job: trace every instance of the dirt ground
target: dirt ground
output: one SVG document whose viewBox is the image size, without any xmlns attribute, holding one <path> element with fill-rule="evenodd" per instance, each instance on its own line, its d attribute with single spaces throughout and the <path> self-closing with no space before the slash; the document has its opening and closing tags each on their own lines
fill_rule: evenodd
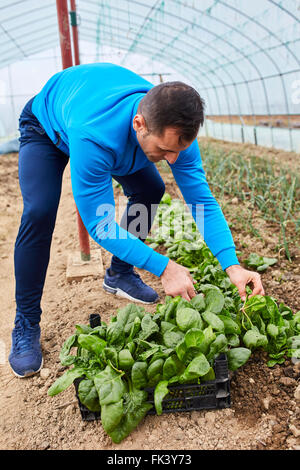
<svg viewBox="0 0 300 470">
<path fill-rule="evenodd" d="M 53 398 L 47 396 L 47 389 L 64 370 L 59 361 L 59 351 L 65 339 L 72 334 L 76 323 L 88 323 L 90 313 L 99 313 L 105 322 L 121 306 L 126 305 L 127 301 L 105 293 L 101 288 L 102 279 L 86 278 L 80 282 L 69 284 L 66 280 L 67 253 L 78 249 L 75 208 L 71 190 L 69 167 L 65 171 L 62 194 L 51 251 L 51 257 L 42 302 L 42 344 L 44 359 L 44 366 L 40 374 L 26 379 L 18 379 L 13 376 L 7 362 L 10 346 L 10 337 L 15 314 L 13 252 L 22 209 L 22 201 L 18 183 L 17 154 L 0 156 L 0 194 L 1 214 L 0 237 L 0 300 L 1 304 L 0 363 L 1 382 L 0 399 L 1 414 L 0 421 L 0 448 L 15 450 L 69 450 L 73 449 L 140 450 L 211 450 L 215 449 L 230 450 L 300 450 L 299 391 L 300 364 L 288 363 L 269 369 L 262 354 L 257 352 L 246 365 L 231 376 L 231 407 L 223 410 L 164 414 L 160 416 L 148 415 L 131 435 L 118 445 L 113 443 L 103 430 L 100 422 L 84 422 L 81 418 L 73 387 Z M 296 251 L 291 264 L 284 259 L 273 269 L 262 275 L 266 293 L 288 304 L 295 312 L 300 309 L 300 255 Z M 245 236 L 233 228 L 232 232 L 237 246 L 244 254 L 261 249 L 266 256 L 272 254 L 272 229 L 268 247 L 259 246 L 258 241 L 248 237 L 245 248 Z M 159 279 L 144 271 L 141 276 L 164 297 Z M 101 250 L 104 268 L 109 265 L 111 255 L 92 242 L 90 247 Z M 162 175 L 170 193 L 174 192 L 171 174 Z M 280 159 L 289 158 L 290 154 L 281 152 Z M 148 312 L 154 312 L 156 305 L 147 307 Z"/>
</svg>

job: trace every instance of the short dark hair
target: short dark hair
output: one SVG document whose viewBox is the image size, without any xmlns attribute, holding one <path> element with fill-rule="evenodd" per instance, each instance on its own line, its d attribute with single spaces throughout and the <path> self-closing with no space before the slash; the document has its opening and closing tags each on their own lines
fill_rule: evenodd
<svg viewBox="0 0 300 470">
<path fill-rule="evenodd" d="M 204 114 L 205 102 L 194 88 L 180 81 L 174 81 L 160 84 L 150 89 L 142 100 L 140 101 L 137 112 L 144 117 L 148 131 L 156 134 L 161 135 L 166 127 L 178 128 L 180 132 L 180 140 L 189 142 L 195 139 L 204 121 Z"/>
</svg>

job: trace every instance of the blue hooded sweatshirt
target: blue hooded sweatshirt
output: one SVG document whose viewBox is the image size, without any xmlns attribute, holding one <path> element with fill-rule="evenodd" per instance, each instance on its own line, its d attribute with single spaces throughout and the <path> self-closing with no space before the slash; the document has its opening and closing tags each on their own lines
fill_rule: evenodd
<svg viewBox="0 0 300 470">
<path fill-rule="evenodd" d="M 143 242 L 119 226 L 115 220 L 115 206 L 112 182 L 112 174 L 121 176 L 132 174 L 153 163 L 149 161 L 139 145 L 132 123 L 140 101 L 154 85 L 127 69 L 108 63 L 96 63 L 71 67 L 56 74 L 49 80 L 33 100 L 32 111 L 39 121 L 54 144 L 70 157 L 70 165 L 72 189 L 75 202 L 83 222 L 90 236 L 102 247 L 126 262 L 160 277 L 170 259 L 158 253 Z M 239 264 L 235 251 L 235 247 L 230 230 L 219 205 L 213 196 L 208 185 L 203 168 L 198 144 L 196 139 L 185 151 L 181 152 L 175 163 L 169 165 L 186 202 L 192 209 L 192 213 L 196 221 L 197 207 L 204 207 L 204 224 L 197 225 L 206 243 L 224 270 L 230 265 Z"/>
</svg>

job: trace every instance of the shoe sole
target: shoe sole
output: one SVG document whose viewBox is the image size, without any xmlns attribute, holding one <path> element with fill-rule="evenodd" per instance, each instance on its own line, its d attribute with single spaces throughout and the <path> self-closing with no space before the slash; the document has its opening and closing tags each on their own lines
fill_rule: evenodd
<svg viewBox="0 0 300 470">
<path fill-rule="evenodd" d="M 158 301 L 159 297 L 158 299 L 152 302 L 148 302 L 137 299 L 131 296 L 125 292 L 118 288 L 112 288 L 106 285 L 104 281 L 103 284 L 103 289 L 107 292 L 111 294 L 115 295 L 119 297 L 125 298 L 132 301 L 137 302 L 144 304 L 154 304 Z"/>
<path fill-rule="evenodd" d="M 37 371 L 33 371 L 29 372 L 24 375 L 20 375 L 15 372 L 11 366 L 11 369 L 12 371 L 15 376 L 19 378 L 26 378 L 34 375 L 38 373 L 42 369 L 43 365 L 43 357 L 42 359 L 41 365 L 40 367 Z"/>
</svg>

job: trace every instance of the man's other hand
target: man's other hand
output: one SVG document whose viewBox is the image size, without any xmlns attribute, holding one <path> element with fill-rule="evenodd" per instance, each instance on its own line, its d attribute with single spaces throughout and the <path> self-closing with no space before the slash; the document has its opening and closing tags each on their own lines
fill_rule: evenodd
<svg viewBox="0 0 300 470">
<path fill-rule="evenodd" d="M 193 283 L 197 283 L 193 279 L 188 269 L 178 264 L 171 260 L 170 259 L 161 277 L 161 281 L 166 295 L 170 296 L 175 297 L 179 295 L 185 299 L 189 301 L 196 295 Z"/>
<path fill-rule="evenodd" d="M 253 285 L 253 290 L 251 295 L 249 295 L 249 298 L 255 295 L 265 295 L 264 289 L 262 284 L 261 277 L 258 273 L 250 271 L 245 269 L 239 265 L 232 265 L 225 270 L 229 277 L 231 282 L 237 287 L 241 298 L 244 301 L 246 298 L 246 287 L 249 283 Z"/>
</svg>

